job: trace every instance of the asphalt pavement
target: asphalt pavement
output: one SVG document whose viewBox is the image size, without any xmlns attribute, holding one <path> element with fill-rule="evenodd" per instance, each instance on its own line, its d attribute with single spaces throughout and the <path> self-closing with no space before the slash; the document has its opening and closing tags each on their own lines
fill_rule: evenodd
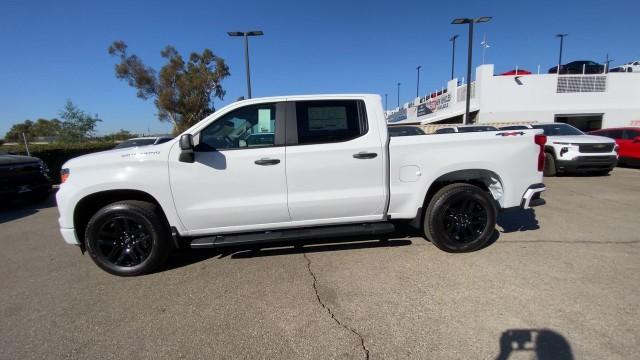
<svg viewBox="0 0 640 360">
<path fill-rule="evenodd" d="M 479 252 L 448 255 L 421 238 L 400 234 L 387 242 L 357 238 L 322 241 L 300 247 L 252 248 L 182 251 L 172 256 L 167 266 L 154 274 L 133 278 L 114 277 L 100 270 L 76 247 L 64 244 L 57 230 L 57 211 L 53 199 L 37 206 L 22 204 L 5 205 L 0 211 L 0 359 L 13 359 L 461 359 L 633 359 L 640 353 L 640 170 L 619 168 L 606 177 L 568 176 L 545 179 L 547 204 L 534 210 L 501 214 L 495 242 Z"/>
</svg>

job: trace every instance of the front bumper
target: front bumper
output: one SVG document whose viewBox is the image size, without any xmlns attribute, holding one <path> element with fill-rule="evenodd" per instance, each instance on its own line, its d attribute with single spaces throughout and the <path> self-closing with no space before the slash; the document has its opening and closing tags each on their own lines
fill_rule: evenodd
<svg viewBox="0 0 640 360">
<path fill-rule="evenodd" d="M 534 184 L 530 186 L 525 192 L 522 198 L 520 205 L 521 209 L 529 209 L 529 208 L 546 204 L 545 200 L 540 197 L 541 193 L 545 191 L 547 187 L 542 183 L 537 183 L 539 184 Z"/>
<path fill-rule="evenodd" d="M 598 156 L 578 156 L 570 160 L 557 160 L 557 166 L 558 170 L 571 172 L 592 171 L 599 171 L 612 170 L 617 164 L 617 156 L 613 155 L 600 155 Z"/>
<path fill-rule="evenodd" d="M 80 245 L 80 243 L 78 239 L 74 228 L 60 228 L 60 232 L 65 242 L 69 244 L 76 245 Z"/>
</svg>

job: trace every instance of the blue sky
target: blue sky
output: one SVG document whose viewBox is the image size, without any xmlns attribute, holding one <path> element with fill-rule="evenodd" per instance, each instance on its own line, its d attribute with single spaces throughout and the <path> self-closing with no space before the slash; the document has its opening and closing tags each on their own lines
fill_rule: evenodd
<svg viewBox="0 0 640 360">
<path fill-rule="evenodd" d="M 553 35 L 559 32 L 568 33 L 563 57 L 567 60 L 588 59 L 602 62 L 608 52 L 615 65 L 640 58 L 640 42 L 636 28 L 640 2 L 629 1 L 620 6 L 593 0 L 520 2 L 510 1 L 333 1 L 163 1 L 55 1 L 3 0 L 0 6 L 0 137 L 14 123 L 29 119 L 55 117 L 68 98 L 86 111 L 98 114 L 105 121 L 98 126 L 102 134 L 123 128 L 136 132 L 167 132 L 170 126 L 157 120 L 153 103 L 136 98 L 134 89 L 114 77 L 115 58 L 108 56 L 107 48 L 113 40 L 124 40 L 129 46 L 129 51 L 138 55 L 148 64 L 158 69 L 163 65 L 159 52 L 166 44 L 173 44 L 183 55 L 209 47 L 228 62 L 232 74 L 223 84 L 228 93 L 225 99 L 216 101 L 217 109 L 246 93 L 242 40 L 226 36 L 227 31 L 260 29 L 266 36 L 251 39 L 253 97 L 292 94 L 358 92 L 389 94 L 389 107 L 396 104 L 396 83 L 401 82 L 401 102 L 408 101 L 416 94 L 416 65 L 421 64 L 421 93 L 444 86 L 450 74 L 450 36 L 460 34 L 457 51 L 456 75 L 464 76 L 466 57 L 466 27 L 449 25 L 454 17 L 494 16 L 492 22 L 477 26 L 474 44 L 474 65 L 481 62 L 481 40 L 485 32 L 491 47 L 486 52 L 486 63 L 496 63 L 496 73 L 519 67 L 535 71 L 539 63 L 544 71 L 557 63 L 558 41 Z"/>
</svg>

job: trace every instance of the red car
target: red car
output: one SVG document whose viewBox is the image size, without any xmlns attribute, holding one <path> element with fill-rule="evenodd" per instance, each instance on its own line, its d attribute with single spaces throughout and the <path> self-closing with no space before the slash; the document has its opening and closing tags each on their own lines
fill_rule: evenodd
<svg viewBox="0 0 640 360">
<path fill-rule="evenodd" d="M 611 128 L 592 131 L 588 134 L 603 136 L 611 138 L 615 140 L 619 147 L 618 153 L 619 155 L 619 162 L 627 165 L 640 166 L 640 127 L 622 127 L 618 128 Z"/>
</svg>

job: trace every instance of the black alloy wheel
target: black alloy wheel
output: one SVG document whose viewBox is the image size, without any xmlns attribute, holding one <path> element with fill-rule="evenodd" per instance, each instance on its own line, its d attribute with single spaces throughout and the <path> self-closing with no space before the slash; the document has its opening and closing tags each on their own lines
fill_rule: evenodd
<svg viewBox="0 0 640 360">
<path fill-rule="evenodd" d="M 117 266 L 129 267 L 136 266 L 140 264 L 149 257 L 152 249 L 152 240 L 149 231 L 145 226 L 129 216 L 124 215 L 115 217 L 103 224 L 98 235 L 96 251 L 96 256 L 100 257 L 103 261 L 109 262 Z"/>
<path fill-rule="evenodd" d="M 485 229 L 487 225 L 487 211 L 481 203 L 472 197 L 461 194 L 444 205 L 443 209 L 444 213 L 440 218 L 439 224 L 437 224 L 446 235 L 451 242 L 469 243 L 477 239 Z"/>
<path fill-rule="evenodd" d="M 486 190 L 474 185 L 466 183 L 455 183 L 443 187 L 433 196 L 425 213 L 424 220 L 424 228 L 425 236 L 435 245 L 442 250 L 449 252 L 468 252 L 478 250 L 490 242 L 494 233 L 497 216 L 497 212 L 495 200 Z"/>
<path fill-rule="evenodd" d="M 127 200 L 107 205 L 95 213 L 88 222 L 85 233 L 85 246 L 93 261 L 102 269 L 112 274 L 122 276 L 134 276 L 148 273 L 153 271 L 166 260 L 173 246 L 168 236 L 169 232 L 167 223 L 154 204 L 142 201 Z"/>
</svg>

